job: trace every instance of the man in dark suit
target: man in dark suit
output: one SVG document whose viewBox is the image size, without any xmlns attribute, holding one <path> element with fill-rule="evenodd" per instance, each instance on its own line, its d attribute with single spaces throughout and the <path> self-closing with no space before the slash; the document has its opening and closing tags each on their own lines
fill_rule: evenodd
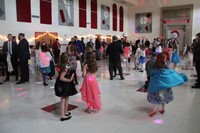
<svg viewBox="0 0 200 133">
<path fill-rule="evenodd" d="M 28 41 L 24 38 L 25 36 L 25 34 L 23 33 L 19 33 L 18 37 L 19 41 L 18 48 L 18 60 L 20 65 L 21 77 L 20 81 L 16 83 L 18 84 L 22 84 L 26 82 L 29 82 L 29 72 L 28 61 L 30 58 L 29 45 Z"/>
<path fill-rule="evenodd" d="M 113 41 L 112 43 L 108 45 L 107 49 L 106 54 L 109 55 L 109 66 L 110 80 L 113 80 L 113 71 L 115 67 L 118 69 L 121 80 L 124 80 L 122 69 L 121 63 L 121 59 L 120 55 L 124 53 L 123 52 L 122 46 L 120 41 L 116 41 L 118 40 L 116 36 L 114 36 L 112 37 Z"/>
<path fill-rule="evenodd" d="M 200 89 L 200 33 L 199 33 L 197 34 L 196 35 L 196 41 L 194 45 L 193 52 L 193 62 L 195 66 L 197 73 L 197 78 L 196 82 L 194 86 L 191 87 L 193 88 Z"/>
<path fill-rule="evenodd" d="M 12 40 L 12 34 L 9 34 L 7 35 L 8 41 L 4 42 L 3 45 L 3 54 L 5 59 L 4 59 L 6 66 L 6 79 L 3 81 L 5 82 L 10 80 L 10 75 L 12 70 L 7 69 L 10 67 L 12 67 L 12 68 L 14 71 L 16 79 L 17 82 L 18 80 L 18 76 L 17 61 L 17 43 L 13 41 Z M 7 60 L 8 55 L 10 58 L 10 60 Z M 8 66 L 10 65 L 8 64 L 12 64 L 12 66 Z"/>
</svg>

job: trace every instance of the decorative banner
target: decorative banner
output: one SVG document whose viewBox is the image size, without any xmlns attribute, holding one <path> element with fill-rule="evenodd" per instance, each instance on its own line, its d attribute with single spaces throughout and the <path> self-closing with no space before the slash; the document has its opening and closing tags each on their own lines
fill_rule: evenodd
<svg viewBox="0 0 200 133">
<path fill-rule="evenodd" d="M 30 24 L 31 20 L 31 1 L 29 0 L 16 0 L 16 5 L 17 17 L 17 21 L 20 22 L 29 22 Z"/>
<path fill-rule="evenodd" d="M 140 13 L 136 14 L 135 27 L 136 27 L 135 32 L 138 33 L 151 33 L 152 31 L 152 12 L 147 12 L 149 13 Z"/>
<path fill-rule="evenodd" d="M 0 0 L 0 20 L 5 20 L 5 7 L 4 0 Z"/>
<path fill-rule="evenodd" d="M 74 26 L 74 0 L 58 0 L 58 10 L 59 16 L 58 20 L 59 18 L 58 22 L 59 20 L 59 25 L 70 26 Z"/>
<path fill-rule="evenodd" d="M 86 23 L 87 19 L 87 11 L 86 13 L 87 9 L 87 1 L 85 0 L 79 0 L 79 27 L 86 28 L 87 27 Z"/>
<path fill-rule="evenodd" d="M 101 29 L 106 30 L 110 30 L 110 8 L 109 7 L 105 5 L 101 5 Z"/>
<path fill-rule="evenodd" d="M 124 31 L 124 11 L 122 6 L 120 6 L 120 20 L 119 23 L 120 21 L 119 27 L 120 25 L 119 29 L 121 33 L 122 32 Z"/>
<path fill-rule="evenodd" d="M 113 12 L 113 31 L 117 31 L 117 18 L 118 20 L 117 13 L 117 5 L 115 4 L 113 4 L 113 10 L 112 8 Z"/>
<path fill-rule="evenodd" d="M 52 24 L 52 0 L 40 0 L 40 23 L 43 24 Z"/>
<path fill-rule="evenodd" d="M 98 22 L 97 19 L 98 11 L 97 13 L 97 9 L 98 3 L 97 5 L 97 0 L 91 0 L 91 28 L 93 29 L 97 29 Z"/>
</svg>

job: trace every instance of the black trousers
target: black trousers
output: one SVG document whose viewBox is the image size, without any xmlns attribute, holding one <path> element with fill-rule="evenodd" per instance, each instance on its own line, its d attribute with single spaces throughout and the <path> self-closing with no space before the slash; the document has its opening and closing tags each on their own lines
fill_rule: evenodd
<svg viewBox="0 0 200 133">
<path fill-rule="evenodd" d="M 109 68 L 110 78 L 113 78 L 113 70 L 115 74 L 117 69 L 119 72 L 120 77 L 123 78 L 123 75 L 122 68 L 120 60 L 119 62 L 109 62 Z"/>
<path fill-rule="evenodd" d="M 24 81 L 29 81 L 29 71 L 28 60 L 20 60 L 20 66 L 21 76 L 21 80 L 19 81 L 26 82 Z"/>
<path fill-rule="evenodd" d="M 197 74 L 198 84 L 200 84 L 200 62 L 196 62 L 195 65 L 196 70 Z"/>
<path fill-rule="evenodd" d="M 11 56 L 11 62 L 14 72 L 16 80 L 18 80 L 18 72 L 17 63 L 17 59 L 15 57 Z M 5 65 L 6 63 L 6 79 L 8 79 L 9 81 L 11 73 L 11 72 L 8 71 L 8 62 L 6 61 Z"/>
<path fill-rule="evenodd" d="M 60 51 L 59 49 L 55 49 L 53 50 L 54 56 L 54 60 L 56 65 L 59 61 Z"/>
</svg>

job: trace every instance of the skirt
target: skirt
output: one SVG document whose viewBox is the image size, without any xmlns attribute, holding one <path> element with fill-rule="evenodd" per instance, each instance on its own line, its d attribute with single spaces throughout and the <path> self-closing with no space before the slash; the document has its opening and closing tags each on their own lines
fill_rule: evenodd
<svg viewBox="0 0 200 133">
<path fill-rule="evenodd" d="M 85 102 L 86 100 L 87 105 L 93 108 L 93 109 L 97 109 L 100 110 L 101 108 L 101 102 L 100 91 L 98 83 L 96 79 L 96 76 L 87 75 L 84 77 L 84 81 L 83 82 L 80 90 L 82 95 L 82 98 Z"/>
<path fill-rule="evenodd" d="M 171 62 L 175 64 L 176 64 L 180 63 L 180 59 L 177 53 L 173 53 L 171 58 Z"/>
<path fill-rule="evenodd" d="M 140 56 L 139 61 L 140 64 L 144 64 L 146 61 L 146 57 Z"/>
<path fill-rule="evenodd" d="M 59 77 L 60 79 L 59 75 L 58 78 L 56 80 L 55 87 L 54 85 L 55 94 L 56 96 L 61 97 L 72 96 L 78 93 L 76 89 L 73 81 L 69 82 L 66 82 L 60 81 Z"/>
<path fill-rule="evenodd" d="M 168 104 L 169 102 L 173 101 L 174 98 L 172 89 L 168 89 L 158 92 L 152 93 L 148 92 L 147 97 L 148 102 L 150 102 L 152 104 L 160 105 L 164 104 Z"/>
</svg>

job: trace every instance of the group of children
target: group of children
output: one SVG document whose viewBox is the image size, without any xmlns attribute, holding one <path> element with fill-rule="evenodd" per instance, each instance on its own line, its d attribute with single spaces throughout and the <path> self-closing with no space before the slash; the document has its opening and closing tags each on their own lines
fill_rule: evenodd
<svg viewBox="0 0 200 133">
<path fill-rule="evenodd" d="M 77 83 L 77 81 L 73 81 L 76 74 L 74 70 L 73 58 L 72 57 L 70 58 L 71 55 L 75 56 L 76 53 L 73 53 L 76 51 L 71 51 L 69 55 L 66 51 L 61 55 L 59 67 L 60 68 L 59 75 L 56 80 L 55 87 L 54 86 L 56 96 L 61 97 L 61 116 L 60 120 L 63 121 L 71 119 L 71 114 L 68 110 L 69 96 L 76 95 L 77 91 L 75 87 L 75 83 Z M 83 67 L 83 75 L 84 79 L 80 89 L 81 95 L 82 93 L 82 98 L 86 103 L 88 108 L 84 111 L 88 113 L 94 112 L 97 112 L 101 110 L 101 102 L 100 91 L 98 83 L 96 77 L 97 68 L 97 64 L 96 59 L 91 48 L 88 47 L 86 51 L 84 64 Z M 68 50 L 73 49 L 73 45 L 72 43 Z M 75 80 L 77 80 L 76 77 Z"/>
</svg>

